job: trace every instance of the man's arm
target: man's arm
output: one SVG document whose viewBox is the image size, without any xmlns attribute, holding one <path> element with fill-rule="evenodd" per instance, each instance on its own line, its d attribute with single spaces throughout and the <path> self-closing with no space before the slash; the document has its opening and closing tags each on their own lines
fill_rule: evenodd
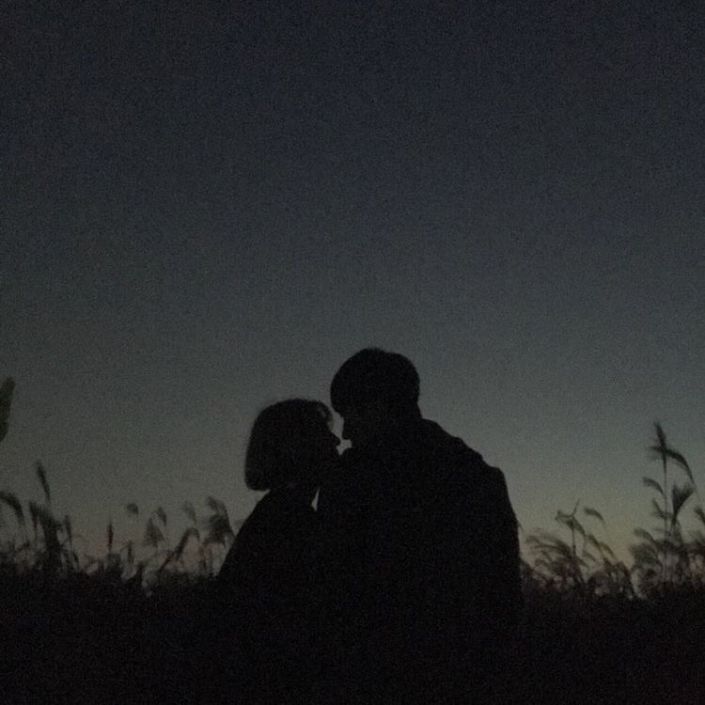
<svg viewBox="0 0 705 705">
<path fill-rule="evenodd" d="M 497 586 L 506 596 L 505 603 L 506 627 L 513 631 L 517 627 L 523 606 L 523 599 L 520 570 L 520 552 L 518 534 L 518 523 L 510 501 L 505 477 L 500 470 L 496 470 L 494 491 L 497 510 L 497 563 L 496 574 Z"/>
</svg>

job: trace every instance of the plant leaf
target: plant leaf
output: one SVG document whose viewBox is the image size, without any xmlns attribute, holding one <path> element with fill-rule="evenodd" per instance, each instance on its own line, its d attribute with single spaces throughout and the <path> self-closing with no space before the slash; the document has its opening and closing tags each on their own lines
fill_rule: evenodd
<svg viewBox="0 0 705 705">
<path fill-rule="evenodd" d="M 200 535 L 198 529 L 192 526 L 187 528 L 182 535 L 178 543 L 173 552 L 173 559 L 178 560 L 180 559 L 190 538 L 193 537 L 200 541 Z"/>
<path fill-rule="evenodd" d="M 661 520 L 667 519 L 668 515 L 661 506 L 657 503 L 655 499 L 652 499 L 652 515 Z"/>
<path fill-rule="evenodd" d="M 643 483 L 644 485 L 653 489 L 659 493 L 664 498 L 664 491 L 662 487 L 659 482 L 649 477 L 643 477 Z"/>
<path fill-rule="evenodd" d="M 206 505 L 214 512 L 220 514 L 227 514 L 227 512 L 224 503 L 218 500 L 212 496 L 208 496 L 206 500 Z"/>
<path fill-rule="evenodd" d="M 610 546 L 604 542 L 603 541 L 600 545 L 601 550 L 614 560 L 616 557 Z"/>
<path fill-rule="evenodd" d="M 193 524 L 197 524 L 197 518 L 195 509 L 192 503 L 187 501 L 182 504 L 182 510 L 187 516 Z"/>
<path fill-rule="evenodd" d="M 165 511 L 161 506 L 156 509 L 155 513 L 165 527 L 167 524 L 167 516 Z"/>
<path fill-rule="evenodd" d="M 17 496 L 12 493 L 4 491 L 0 491 L 0 500 L 10 507 L 15 515 L 18 525 L 23 527 L 25 524 L 25 518 L 21 503 Z"/>
<path fill-rule="evenodd" d="M 682 508 L 694 492 L 694 487 L 691 485 L 679 486 L 674 484 L 671 489 L 672 489 L 672 525 L 676 524 L 678 520 L 678 515 Z"/>
<path fill-rule="evenodd" d="M 641 539 L 649 544 L 654 545 L 658 544 L 656 540 L 651 533 L 646 530 L 641 528 L 636 528 L 633 533 L 636 537 Z"/>
<path fill-rule="evenodd" d="M 656 442 L 648 448 L 653 458 L 661 460 L 664 464 L 670 459 L 678 466 L 685 471 L 691 484 L 695 485 L 693 475 L 690 467 L 684 456 L 674 448 L 668 445 L 666 436 L 660 423 L 655 422 Z"/>
<path fill-rule="evenodd" d="M 584 507 L 583 510 L 584 514 L 587 516 L 593 517 L 597 519 L 604 525 L 605 523 L 604 519 L 600 512 L 592 508 L 588 507 Z"/>
<path fill-rule="evenodd" d="M 669 459 L 674 461 L 679 467 L 685 471 L 692 485 L 695 484 L 691 468 L 683 455 L 679 452 L 671 448 L 667 448 L 664 453 Z"/>
<path fill-rule="evenodd" d="M 203 544 L 208 545 L 212 543 L 224 544 L 228 538 L 234 537 L 234 533 L 227 516 L 220 513 L 215 513 L 206 519 L 206 524 L 208 531 Z"/>
<path fill-rule="evenodd" d="M 28 502 L 28 506 L 33 529 L 36 538 L 37 527 L 39 520 L 39 506 L 34 501 L 31 500 Z"/>
<path fill-rule="evenodd" d="M 72 522 L 69 515 L 65 515 L 63 524 L 70 544 L 73 540 Z"/>
<path fill-rule="evenodd" d="M 50 488 L 48 483 L 46 470 L 40 461 L 36 461 L 36 473 L 40 483 L 47 503 L 51 503 L 51 495 Z"/>
<path fill-rule="evenodd" d="M 144 546 L 150 546 L 156 548 L 164 539 L 163 533 L 161 531 L 156 525 L 151 516 L 147 521 L 143 543 Z"/>
<path fill-rule="evenodd" d="M 9 377 L 5 379 L 0 387 L 0 442 L 4 439 L 7 434 L 9 426 L 9 419 L 13 395 L 15 387 L 15 383 L 13 377 Z"/>
<path fill-rule="evenodd" d="M 114 539 L 114 529 L 113 524 L 111 519 L 107 526 L 106 534 L 108 553 L 111 553 L 113 545 Z"/>
</svg>

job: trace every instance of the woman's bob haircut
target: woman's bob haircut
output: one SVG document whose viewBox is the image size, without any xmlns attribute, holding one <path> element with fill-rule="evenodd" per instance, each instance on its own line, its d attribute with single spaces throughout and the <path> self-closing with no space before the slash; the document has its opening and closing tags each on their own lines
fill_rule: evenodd
<svg viewBox="0 0 705 705">
<path fill-rule="evenodd" d="M 260 491 L 269 490 L 297 480 L 302 473 L 310 469 L 306 460 L 321 442 L 322 432 L 329 430 L 332 418 L 331 413 L 326 405 L 319 401 L 295 398 L 275 403 L 263 409 L 254 421 L 248 443 L 245 461 L 245 481 L 249 489 Z"/>
</svg>

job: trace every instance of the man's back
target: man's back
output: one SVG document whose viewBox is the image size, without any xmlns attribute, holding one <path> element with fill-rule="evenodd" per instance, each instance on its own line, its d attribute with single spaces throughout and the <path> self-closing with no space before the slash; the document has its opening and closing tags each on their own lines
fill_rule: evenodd
<svg viewBox="0 0 705 705">
<path fill-rule="evenodd" d="M 408 701 L 464 691 L 493 665 L 483 662 L 483 655 L 505 641 L 516 621 L 520 603 L 517 527 L 502 472 L 485 464 L 481 456 L 431 422 L 420 419 L 366 448 L 348 450 L 344 456 L 345 472 L 322 493 L 318 506 L 330 535 L 335 599 L 339 608 L 337 626 L 345 635 L 352 669 L 367 679 L 368 690 L 381 700 L 402 696 Z"/>
</svg>

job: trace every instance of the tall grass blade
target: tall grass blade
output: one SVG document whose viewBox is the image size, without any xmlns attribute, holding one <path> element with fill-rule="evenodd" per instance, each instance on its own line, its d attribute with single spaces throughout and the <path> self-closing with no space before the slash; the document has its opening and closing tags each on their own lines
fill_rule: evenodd
<svg viewBox="0 0 705 705">
<path fill-rule="evenodd" d="M 665 497 L 664 490 L 659 482 L 649 477 L 643 477 L 643 482 L 644 486 L 648 487 L 654 490 L 659 493 L 661 497 Z"/>
<path fill-rule="evenodd" d="M 0 491 L 0 502 L 4 503 L 11 508 L 15 516 L 17 522 L 19 526 L 24 527 L 25 523 L 25 518 L 21 503 L 17 497 L 12 493 L 4 491 Z"/>
<path fill-rule="evenodd" d="M 664 465 L 668 460 L 672 461 L 686 473 L 691 484 L 695 485 L 693 474 L 689 465 L 683 454 L 668 444 L 666 436 L 660 423 L 655 422 L 656 438 L 656 442 L 648 448 L 652 458 L 660 460 Z"/>
<path fill-rule="evenodd" d="M 656 443 L 651 446 L 650 450 L 655 453 L 660 457 L 660 454 L 663 448 L 667 447 L 667 441 L 665 433 L 662 426 L 661 426 L 660 422 L 655 422 L 654 424 L 656 435 Z"/>
<path fill-rule="evenodd" d="M 147 522 L 143 541 L 143 545 L 157 548 L 159 544 L 164 541 L 164 536 L 161 530 L 156 525 L 152 518 L 150 517 Z"/>
<path fill-rule="evenodd" d="M 692 471 L 685 457 L 679 452 L 672 448 L 667 448 L 665 451 L 665 455 L 671 460 L 675 462 L 677 466 L 681 468 L 686 474 L 691 483 L 695 486 L 695 483 Z"/>
<path fill-rule="evenodd" d="M 652 516 L 653 516 L 661 520 L 665 520 L 669 517 L 669 513 L 668 513 L 657 503 L 655 499 L 652 499 Z"/>
<path fill-rule="evenodd" d="M 58 536 L 58 530 L 61 525 L 51 514 L 45 507 L 38 507 L 38 516 L 44 538 L 45 553 L 44 560 L 46 569 L 50 572 L 54 573 L 61 563 L 61 548 Z"/>
<path fill-rule="evenodd" d="M 51 495 L 50 488 L 48 483 L 46 470 L 40 461 L 36 461 L 36 473 L 42 488 L 47 504 L 51 503 Z"/>
<path fill-rule="evenodd" d="M 158 572 L 162 572 L 169 563 L 180 560 L 182 556 L 189 539 L 193 537 L 200 541 L 200 535 L 196 527 L 188 527 L 184 532 L 174 550 L 169 552 L 169 554 L 158 570 Z"/>
<path fill-rule="evenodd" d="M 616 557 L 610 546 L 606 543 L 601 541 L 600 546 L 601 551 L 608 555 L 613 561 Z"/>
<path fill-rule="evenodd" d="M 671 520 L 674 527 L 678 522 L 678 516 L 682 508 L 694 493 L 694 487 L 691 485 L 679 486 L 674 484 L 672 487 L 672 501 L 671 505 L 672 511 L 672 516 Z"/>
<path fill-rule="evenodd" d="M 36 541 L 37 535 L 37 529 L 39 521 L 39 515 L 40 507 L 33 501 L 29 501 L 28 504 L 29 512 L 34 534 Z"/>
<path fill-rule="evenodd" d="M 224 503 L 218 500 L 212 496 L 208 496 L 206 500 L 206 504 L 214 513 L 227 515 L 227 510 Z"/>
<path fill-rule="evenodd" d="M 73 538 L 72 523 L 69 515 L 65 515 L 63 523 L 64 529 L 65 529 L 69 544 L 73 544 Z"/>
<path fill-rule="evenodd" d="M 589 516 L 598 519 L 604 526 L 605 522 L 604 519 L 600 512 L 592 508 L 588 507 L 583 507 L 583 511 L 586 516 Z"/>
<path fill-rule="evenodd" d="M 193 524 L 197 524 L 197 519 L 196 512 L 194 506 L 191 502 L 187 501 L 181 505 L 182 510 L 191 521 Z"/>
<path fill-rule="evenodd" d="M 195 538 L 196 540 L 200 540 L 200 533 L 196 527 L 188 527 L 182 535 L 176 547 L 173 552 L 175 560 L 179 560 L 181 557 L 190 538 Z"/>
<path fill-rule="evenodd" d="M 645 543 L 634 545 L 629 547 L 629 550 L 635 561 L 635 568 L 641 569 L 641 565 L 650 566 L 658 566 L 660 562 L 657 548 Z"/>
<path fill-rule="evenodd" d="M 633 532 L 636 537 L 641 539 L 649 544 L 653 546 L 657 545 L 658 543 L 651 533 L 646 530 L 641 528 L 637 528 Z"/>
<path fill-rule="evenodd" d="M 234 538 L 234 533 L 227 516 L 222 514 L 214 514 L 206 519 L 206 525 L 208 531 L 203 543 L 207 545 L 215 543 L 224 545 L 228 539 Z"/>
<path fill-rule="evenodd" d="M 6 437 L 9 427 L 9 419 L 13 395 L 15 387 L 15 383 L 13 377 L 9 377 L 5 379 L 0 387 L 0 442 Z"/>
</svg>

